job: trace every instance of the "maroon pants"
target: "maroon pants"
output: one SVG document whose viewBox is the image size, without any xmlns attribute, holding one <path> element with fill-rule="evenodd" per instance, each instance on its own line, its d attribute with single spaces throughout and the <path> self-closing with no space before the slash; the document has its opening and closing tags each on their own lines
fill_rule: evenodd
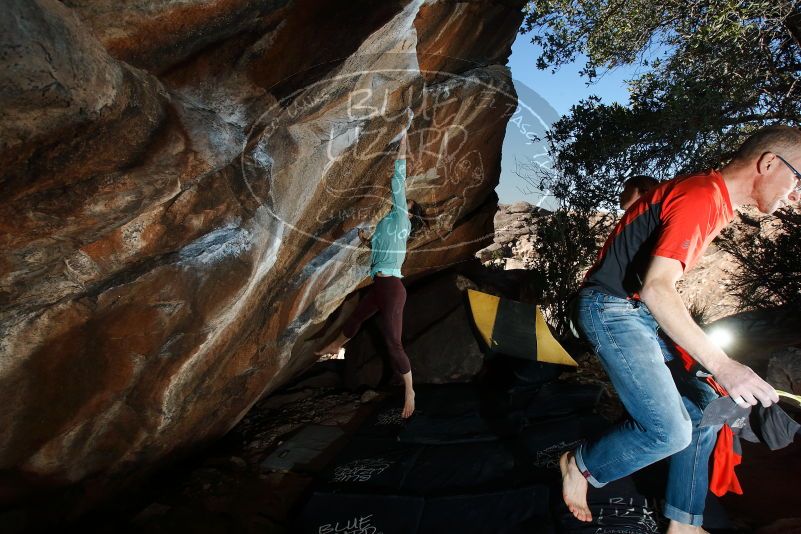
<svg viewBox="0 0 801 534">
<path fill-rule="evenodd" d="M 401 341 L 403 311 L 406 299 L 406 290 L 400 278 L 393 276 L 375 276 L 373 284 L 367 294 L 359 303 L 356 309 L 346 321 L 343 326 L 343 334 L 349 338 L 354 336 L 363 322 L 377 312 L 380 312 L 379 317 L 382 329 L 386 339 L 393 369 L 401 375 L 410 372 L 410 363 Z"/>
</svg>

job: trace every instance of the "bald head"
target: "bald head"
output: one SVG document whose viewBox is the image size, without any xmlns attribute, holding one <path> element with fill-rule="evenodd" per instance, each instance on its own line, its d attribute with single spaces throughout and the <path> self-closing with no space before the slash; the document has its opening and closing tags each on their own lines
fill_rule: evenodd
<svg viewBox="0 0 801 534">
<path fill-rule="evenodd" d="M 801 168 L 801 130 L 783 125 L 776 125 L 759 129 L 746 139 L 729 164 L 721 169 L 733 205 L 755 205 L 761 212 L 769 214 L 784 206 L 797 203 L 801 197 L 797 188 L 801 182 L 796 174 L 798 168 Z"/>
<path fill-rule="evenodd" d="M 757 159 L 765 153 L 769 152 L 787 157 L 801 154 L 801 129 L 783 125 L 775 125 L 759 129 L 746 139 L 734 155 L 733 161 L 745 162 Z"/>
</svg>

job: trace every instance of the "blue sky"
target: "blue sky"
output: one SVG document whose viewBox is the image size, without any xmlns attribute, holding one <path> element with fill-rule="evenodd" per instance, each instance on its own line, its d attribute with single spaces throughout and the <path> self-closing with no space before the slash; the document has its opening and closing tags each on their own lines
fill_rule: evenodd
<svg viewBox="0 0 801 534">
<path fill-rule="evenodd" d="M 536 68 L 536 61 L 540 49 L 531 43 L 531 34 L 518 35 L 512 47 L 512 53 L 508 64 L 511 70 L 519 100 L 518 109 L 508 124 L 503 149 L 500 184 L 496 189 L 500 202 L 505 204 L 520 200 L 548 207 L 548 202 L 535 188 L 533 184 L 520 177 L 516 172 L 527 173 L 519 167 L 533 164 L 548 165 L 548 158 L 541 143 L 531 143 L 529 131 L 541 136 L 547 127 L 560 116 L 568 112 L 571 106 L 591 95 L 597 95 L 606 103 L 619 102 L 625 105 L 628 101 L 628 93 L 625 80 L 635 76 L 635 67 L 623 67 L 603 74 L 599 80 L 587 87 L 587 80 L 578 75 L 584 64 L 583 58 L 579 58 L 575 63 L 564 66 L 553 74 L 548 70 L 543 71 Z"/>
</svg>

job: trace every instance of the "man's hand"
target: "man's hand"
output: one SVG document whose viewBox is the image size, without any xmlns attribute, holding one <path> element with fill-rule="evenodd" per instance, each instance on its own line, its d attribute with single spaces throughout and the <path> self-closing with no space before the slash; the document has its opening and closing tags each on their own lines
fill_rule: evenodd
<svg viewBox="0 0 801 534">
<path fill-rule="evenodd" d="M 362 228 L 358 228 L 357 233 L 358 236 L 362 243 L 366 243 L 369 239 L 367 236 L 366 232 Z"/>
<path fill-rule="evenodd" d="M 732 399 L 739 405 L 744 407 L 748 405 L 754 406 L 760 403 L 765 407 L 778 402 L 778 395 L 773 387 L 761 378 L 749 367 L 733 360 L 729 359 L 719 363 L 718 368 L 712 371 L 715 378 L 728 392 Z"/>
<path fill-rule="evenodd" d="M 407 133 L 412 123 L 414 117 L 414 113 L 409 106 L 405 108 L 406 115 L 406 121 L 400 132 L 389 142 L 389 146 L 395 143 L 399 143 L 397 159 L 406 159 L 406 154 L 407 140 L 406 142 Z"/>
<path fill-rule="evenodd" d="M 662 329 L 672 340 L 690 353 L 698 362 L 712 373 L 717 381 L 728 391 L 734 401 L 742 406 L 755 405 L 760 402 L 766 407 L 778 401 L 778 396 L 773 388 L 748 367 L 733 360 L 719 347 L 715 345 L 692 319 L 675 288 L 676 281 L 680 278 L 683 272 L 682 264 L 676 259 L 654 256 L 645 277 L 645 282 L 640 292 L 640 298 L 646 305 Z"/>
</svg>

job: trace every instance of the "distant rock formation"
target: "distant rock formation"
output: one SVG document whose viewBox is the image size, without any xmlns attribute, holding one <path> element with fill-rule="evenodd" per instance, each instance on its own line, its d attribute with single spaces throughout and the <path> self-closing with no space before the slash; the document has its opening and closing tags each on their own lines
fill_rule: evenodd
<svg viewBox="0 0 801 534">
<path fill-rule="evenodd" d="M 495 232 L 492 244 L 478 251 L 477 256 L 484 265 L 507 270 L 516 269 L 533 269 L 536 254 L 535 250 L 536 236 L 536 224 L 539 217 L 548 212 L 523 201 L 507 205 L 499 205 L 494 218 Z"/>
</svg>

